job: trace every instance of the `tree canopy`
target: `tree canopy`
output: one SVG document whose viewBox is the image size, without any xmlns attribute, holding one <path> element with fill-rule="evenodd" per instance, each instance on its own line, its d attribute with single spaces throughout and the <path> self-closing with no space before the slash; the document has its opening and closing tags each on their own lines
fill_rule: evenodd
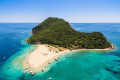
<svg viewBox="0 0 120 80">
<path fill-rule="evenodd" d="M 32 31 L 33 35 L 29 38 L 27 40 L 28 43 L 34 44 L 38 43 L 47 44 L 56 45 L 62 47 L 71 49 L 71 48 L 75 49 L 79 48 L 94 49 L 102 49 L 111 47 L 111 44 L 102 33 L 98 32 L 94 32 L 90 33 L 79 32 L 73 29 L 69 23 L 62 19 L 51 17 L 48 18 L 40 24 L 33 28 Z"/>
</svg>

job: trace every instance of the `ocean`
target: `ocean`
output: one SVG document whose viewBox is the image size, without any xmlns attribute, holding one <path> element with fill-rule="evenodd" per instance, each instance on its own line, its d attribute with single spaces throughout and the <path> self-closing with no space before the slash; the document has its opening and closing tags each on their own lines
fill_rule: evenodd
<svg viewBox="0 0 120 80">
<path fill-rule="evenodd" d="M 91 51 L 85 50 L 87 51 L 81 51 L 71 52 L 62 56 L 61 57 L 60 61 L 57 62 L 53 61 L 51 65 L 46 66 L 47 71 L 37 73 L 33 76 L 32 77 L 29 73 L 23 74 L 25 68 L 23 65 L 27 55 L 28 55 L 30 51 L 35 49 L 35 46 L 26 43 L 25 40 L 31 36 L 30 31 L 31 33 L 32 28 L 39 24 L 40 23 L 0 23 L 0 80 L 49 80 L 49 78 L 52 78 L 52 80 L 120 80 L 120 34 L 120 23 L 71 23 L 71 25 L 73 28 L 74 29 L 81 32 L 88 32 L 86 33 L 93 32 L 100 32 L 104 34 L 110 42 L 116 46 L 117 47 L 113 50 L 109 51 Z M 65 56 L 68 56 L 68 58 L 65 58 Z M 10 67 L 8 70 L 8 66 Z"/>
</svg>

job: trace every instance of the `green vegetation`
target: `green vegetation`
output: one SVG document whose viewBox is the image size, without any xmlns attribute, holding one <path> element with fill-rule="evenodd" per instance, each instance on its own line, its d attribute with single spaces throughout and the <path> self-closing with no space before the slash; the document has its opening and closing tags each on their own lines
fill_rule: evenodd
<svg viewBox="0 0 120 80">
<path fill-rule="evenodd" d="M 72 49 L 80 48 L 95 49 L 102 49 L 106 48 L 111 47 L 111 43 L 108 41 L 107 40 L 103 34 L 99 32 L 95 32 L 89 33 L 79 32 L 73 29 L 70 24 L 62 19 L 50 17 L 44 21 L 40 24 L 33 28 L 32 32 L 33 34 L 28 40 L 27 38 L 27 42 L 33 44 L 39 43 L 46 44 L 57 45 L 61 47 Z"/>
</svg>

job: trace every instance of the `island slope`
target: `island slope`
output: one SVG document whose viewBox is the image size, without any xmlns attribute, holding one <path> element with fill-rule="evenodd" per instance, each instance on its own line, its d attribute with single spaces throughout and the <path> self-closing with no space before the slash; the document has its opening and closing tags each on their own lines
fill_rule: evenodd
<svg viewBox="0 0 120 80">
<path fill-rule="evenodd" d="M 29 38 L 27 40 L 28 43 L 35 44 L 40 43 L 45 44 L 49 44 L 57 47 L 58 46 L 70 49 L 98 49 L 112 48 L 111 44 L 102 33 L 98 32 L 94 32 L 90 33 L 79 32 L 73 29 L 69 23 L 62 19 L 51 17 L 48 18 L 40 24 L 35 27 L 32 29 L 32 33 L 33 35 Z"/>
</svg>

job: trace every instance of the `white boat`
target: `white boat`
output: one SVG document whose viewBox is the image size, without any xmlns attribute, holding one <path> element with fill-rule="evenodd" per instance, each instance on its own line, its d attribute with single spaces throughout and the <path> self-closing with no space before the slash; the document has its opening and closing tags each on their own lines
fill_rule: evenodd
<svg viewBox="0 0 120 80">
<path fill-rule="evenodd" d="M 68 58 L 68 56 L 65 57 Z"/>
<path fill-rule="evenodd" d="M 28 68 L 30 67 L 26 67 L 26 71 Z"/>
<path fill-rule="evenodd" d="M 36 72 L 33 72 L 32 75 L 33 76 Z"/>
<path fill-rule="evenodd" d="M 48 64 L 51 64 L 49 61 Z"/>
<path fill-rule="evenodd" d="M 42 68 L 42 72 L 44 72 L 44 68 Z"/>
<path fill-rule="evenodd" d="M 57 58 L 60 59 L 60 57 Z"/>
<path fill-rule="evenodd" d="M 6 58 L 5 56 L 4 59 Z"/>
<path fill-rule="evenodd" d="M 58 59 L 55 59 L 55 61 L 58 61 Z"/>
<path fill-rule="evenodd" d="M 52 78 L 49 78 L 49 80 L 52 80 Z"/>
<path fill-rule="evenodd" d="M 26 69 L 24 72 L 24 75 L 27 71 Z"/>
<path fill-rule="evenodd" d="M 31 75 L 33 71 L 30 71 L 30 73 Z"/>
</svg>

